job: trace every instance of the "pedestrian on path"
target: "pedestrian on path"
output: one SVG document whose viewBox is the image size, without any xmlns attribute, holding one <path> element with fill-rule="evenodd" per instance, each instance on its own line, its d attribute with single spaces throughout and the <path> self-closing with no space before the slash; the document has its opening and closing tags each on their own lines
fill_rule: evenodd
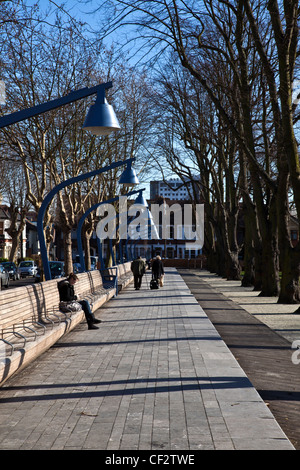
<svg viewBox="0 0 300 470">
<path fill-rule="evenodd" d="M 140 255 L 138 258 L 131 262 L 131 270 L 134 276 L 134 286 L 136 290 L 139 290 L 141 286 L 142 280 L 142 278 L 144 274 L 146 269 L 146 265 L 143 259 L 142 259 Z"/>
<path fill-rule="evenodd" d="M 60 303 L 59 308 L 63 311 L 69 312 L 83 310 L 85 314 L 86 320 L 88 325 L 88 329 L 99 329 L 95 324 L 97 323 L 101 323 L 101 320 L 96 319 L 93 314 L 90 305 L 88 301 L 84 299 L 82 300 L 78 300 L 74 290 L 74 286 L 78 280 L 77 274 L 71 273 L 66 280 L 64 280 L 58 283 L 58 286 L 60 298 Z"/>
<path fill-rule="evenodd" d="M 164 266 L 160 256 L 158 254 L 154 260 L 153 259 L 152 266 L 152 277 L 159 282 L 161 287 L 163 286 L 164 270 Z"/>
</svg>

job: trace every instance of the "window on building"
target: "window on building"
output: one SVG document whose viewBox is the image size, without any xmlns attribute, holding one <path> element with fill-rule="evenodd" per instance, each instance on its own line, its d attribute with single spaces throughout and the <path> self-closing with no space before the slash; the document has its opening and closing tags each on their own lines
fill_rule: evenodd
<svg viewBox="0 0 300 470">
<path fill-rule="evenodd" d="M 169 259 L 173 259 L 174 257 L 174 251 L 173 247 L 167 247 L 167 258 Z"/>
<path fill-rule="evenodd" d="M 296 241 L 298 240 L 298 231 L 296 230 L 291 230 L 290 234 L 291 236 L 291 240 Z"/>
</svg>

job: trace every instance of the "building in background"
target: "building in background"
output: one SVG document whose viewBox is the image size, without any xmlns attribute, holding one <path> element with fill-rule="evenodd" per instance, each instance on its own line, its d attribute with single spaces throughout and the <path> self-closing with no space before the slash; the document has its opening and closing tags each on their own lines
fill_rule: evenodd
<svg viewBox="0 0 300 470">
<path fill-rule="evenodd" d="M 0 258 L 9 259 L 12 247 L 12 239 L 6 230 L 10 227 L 11 219 L 8 206 L 2 204 L 0 207 Z M 17 257 L 20 258 L 23 256 L 23 253 L 26 253 L 26 228 L 24 228 L 19 246 L 18 248 Z"/>
<path fill-rule="evenodd" d="M 192 259 L 195 260 L 201 256 L 202 250 L 196 247 L 192 250 L 191 245 L 191 240 L 185 240 L 182 234 L 175 233 L 174 226 L 174 215 L 171 211 L 168 225 L 171 230 L 167 239 L 162 239 L 162 233 L 161 222 L 157 228 L 161 239 L 153 240 L 141 240 L 136 243 L 132 242 L 130 245 L 134 246 L 134 256 L 140 255 L 149 259 L 159 254 L 165 260 L 183 260 L 187 261 Z M 200 177 L 195 177 L 192 181 L 185 179 L 184 181 L 178 178 L 174 178 L 167 180 L 158 180 L 150 182 L 150 199 L 147 201 L 150 209 L 152 204 L 157 204 L 163 208 L 164 202 L 171 209 L 173 204 L 179 204 L 182 208 L 182 215 L 184 212 L 184 205 L 196 200 L 200 204 L 200 188 L 199 181 Z M 163 218 L 163 209 L 161 216 Z M 194 230 L 195 226 L 190 228 Z"/>
<path fill-rule="evenodd" d="M 154 200 L 159 197 L 169 199 L 173 201 L 190 201 L 192 197 L 194 200 L 194 191 L 196 194 L 196 199 L 200 199 L 200 192 L 199 183 L 200 177 L 196 177 L 191 181 L 187 179 L 183 180 L 176 178 L 167 180 L 151 181 L 150 184 L 150 200 Z"/>
</svg>

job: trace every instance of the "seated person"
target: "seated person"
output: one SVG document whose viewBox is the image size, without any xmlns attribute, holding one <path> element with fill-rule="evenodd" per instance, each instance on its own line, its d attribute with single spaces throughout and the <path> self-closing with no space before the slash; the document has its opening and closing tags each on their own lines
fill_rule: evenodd
<svg viewBox="0 0 300 470">
<path fill-rule="evenodd" d="M 78 279 L 77 274 L 71 273 L 66 280 L 60 281 L 58 284 L 59 293 L 60 297 L 60 308 L 64 311 L 77 311 L 82 308 L 85 314 L 86 320 L 88 325 L 88 329 L 99 329 L 95 325 L 95 323 L 101 323 L 101 320 L 96 319 L 93 314 L 89 302 L 86 300 L 77 300 L 77 296 L 75 295 L 74 286 Z"/>
</svg>

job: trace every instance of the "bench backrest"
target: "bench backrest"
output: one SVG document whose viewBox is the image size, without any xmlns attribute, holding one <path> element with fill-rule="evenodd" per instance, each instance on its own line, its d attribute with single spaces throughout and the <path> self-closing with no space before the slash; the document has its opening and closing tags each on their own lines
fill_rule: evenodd
<svg viewBox="0 0 300 470">
<path fill-rule="evenodd" d="M 117 267 L 118 275 L 119 278 L 123 275 L 125 274 L 125 267 L 122 263 L 122 265 L 120 265 Z"/>
<path fill-rule="evenodd" d="M 75 294 L 80 295 L 82 295 L 90 290 L 90 284 L 88 274 L 89 273 L 85 272 L 83 273 L 77 274 L 78 280 L 75 285 Z"/>
<path fill-rule="evenodd" d="M 58 306 L 59 300 L 59 296 L 57 286 L 57 280 L 49 281 L 20 287 L 4 291 L 0 291 L 0 329 L 5 328 L 17 323 L 19 323 L 26 319 L 33 318 L 37 321 L 41 318 L 41 314 L 54 306 Z"/>
<path fill-rule="evenodd" d="M 7 328 L 24 320 L 33 318 L 37 321 L 40 320 L 42 314 L 54 308 L 58 308 L 59 304 L 59 293 L 57 284 L 62 279 L 53 279 L 53 280 L 42 282 L 7 290 L 0 291 L 0 329 Z M 103 286 L 101 274 L 99 270 L 96 270 L 78 274 L 79 279 L 75 286 L 75 290 L 76 294 L 83 295 L 88 292 L 93 292 Z M 118 275 L 121 276 L 124 270 L 125 273 L 130 271 L 131 262 L 118 266 Z M 112 270 L 113 275 L 116 270 Z"/>
<path fill-rule="evenodd" d="M 36 290 L 41 296 L 37 299 L 38 305 L 44 309 L 43 311 L 47 311 L 55 306 L 57 308 L 59 304 L 59 298 L 58 283 L 62 279 L 55 279 L 43 282 L 36 285 Z"/>
<path fill-rule="evenodd" d="M 123 264 L 125 271 L 125 273 L 127 273 L 131 271 L 131 262 L 127 262 Z"/>
<path fill-rule="evenodd" d="M 95 270 L 93 271 L 86 272 L 78 274 L 77 273 L 78 280 L 76 284 L 75 285 L 75 291 L 76 295 L 83 295 L 88 292 L 92 292 L 96 290 L 101 287 L 102 287 L 102 277 L 99 270 Z"/>
<path fill-rule="evenodd" d="M 93 270 L 88 272 L 89 279 L 91 292 L 93 292 L 102 287 L 103 287 L 103 283 L 101 274 L 99 270 Z"/>
</svg>

